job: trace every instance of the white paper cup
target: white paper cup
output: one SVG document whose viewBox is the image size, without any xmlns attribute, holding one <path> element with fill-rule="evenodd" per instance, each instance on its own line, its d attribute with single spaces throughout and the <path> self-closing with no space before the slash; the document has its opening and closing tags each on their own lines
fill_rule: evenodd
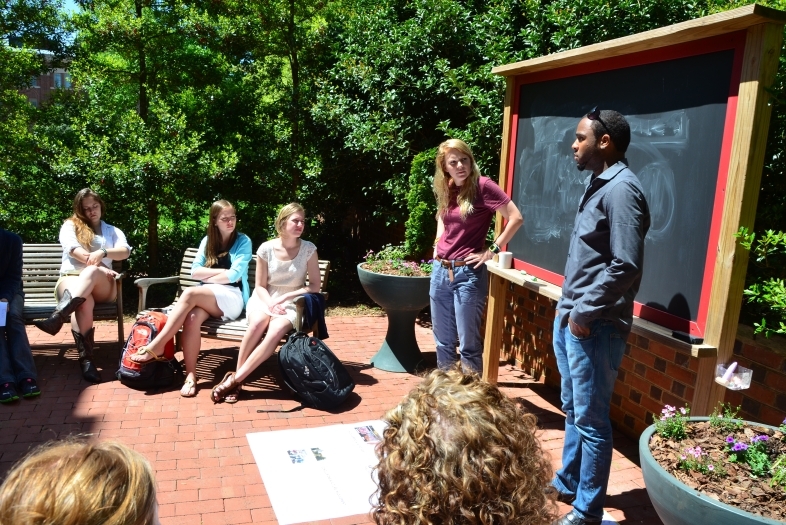
<svg viewBox="0 0 786 525">
<path fill-rule="evenodd" d="M 499 267 L 503 269 L 507 269 L 511 268 L 512 262 L 512 252 L 506 251 L 501 251 L 498 255 L 498 263 Z"/>
</svg>

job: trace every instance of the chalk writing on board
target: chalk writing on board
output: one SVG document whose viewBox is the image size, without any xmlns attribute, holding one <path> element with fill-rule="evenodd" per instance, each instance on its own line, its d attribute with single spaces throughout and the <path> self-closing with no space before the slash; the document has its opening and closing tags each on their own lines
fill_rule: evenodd
<svg viewBox="0 0 786 525">
<path fill-rule="evenodd" d="M 541 243 L 570 234 L 577 205 L 584 191 L 587 174 L 577 170 L 568 144 L 575 135 L 576 118 L 560 117 L 535 117 L 531 119 L 534 133 L 534 149 L 524 148 L 518 158 L 519 171 L 522 175 L 518 205 L 527 219 L 524 226 L 525 233 L 532 242 Z M 628 120 L 631 127 L 631 143 L 627 152 L 638 160 L 637 176 L 641 182 L 652 216 L 652 225 L 646 238 L 654 241 L 668 234 L 673 222 L 675 207 L 675 187 L 673 171 L 660 149 L 683 150 L 687 148 L 689 120 L 684 111 L 680 110 L 662 116 L 642 117 L 630 116 Z"/>
</svg>

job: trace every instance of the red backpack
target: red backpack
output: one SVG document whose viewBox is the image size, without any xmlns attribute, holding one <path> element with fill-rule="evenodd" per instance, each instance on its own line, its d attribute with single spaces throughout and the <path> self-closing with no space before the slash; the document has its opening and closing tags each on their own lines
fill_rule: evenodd
<svg viewBox="0 0 786 525">
<path fill-rule="evenodd" d="M 116 377 L 126 386 L 139 389 L 147 389 L 172 385 L 177 377 L 182 377 L 182 368 L 180 364 L 174 357 L 175 350 L 174 339 L 166 342 L 163 355 L 168 361 L 150 361 L 143 363 L 138 363 L 131 360 L 130 356 L 136 354 L 139 348 L 147 345 L 156 338 L 167 322 L 167 315 L 158 311 L 150 311 L 138 318 L 132 327 L 122 352 Z"/>
</svg>

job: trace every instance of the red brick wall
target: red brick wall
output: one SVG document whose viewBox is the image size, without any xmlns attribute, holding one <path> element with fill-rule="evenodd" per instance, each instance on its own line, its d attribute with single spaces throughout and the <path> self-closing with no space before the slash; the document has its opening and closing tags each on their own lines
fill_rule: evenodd
<svg viewBox="0 0 786 525">
<path fill-rule="evenodd" d="M 616 428 L 628 435 L 636 437 L 651 423 L 654 414 L 659 414 L 665 404 L 681 407 L 690 403 L 693 398 L 700 358 L 642 336 L 634 331 L 630 334 L 612 398 L 611 418 Z M 542 378 L 546 384 L 558 388 L 560 380 L 552 347 L 552 325 L 556 302 L 535 292 L 510 283 L 506 292 L 506 305 L 501 356 L 538 380 Z M 735 358 L 740 365 L 754 370 L 753 382 L 749 390 L 739 392 L 727 391 L 726 401 L 742 406 L 741 415 L 747 419 L 778 425 L 786 415 L 786 342 L 783 338 L 753 339 L 750 328 L 741 326 L 735 350 Z"/>
<path fill-rule="evenodd" d="M 733 360 L 737 361 L 739 365 L 753 370 L 753 379 L 750 388 L 742 391 L 727 391 L 725 401 L 734 407 L 741 406 L 740 416 L 746 419 L 778 426 L 786 417 L 786 339 L 775 336 L 768 338 L 753 335 L 753 329 L 746 326 L 740 326 L 735 344 Z"/>
</svg>

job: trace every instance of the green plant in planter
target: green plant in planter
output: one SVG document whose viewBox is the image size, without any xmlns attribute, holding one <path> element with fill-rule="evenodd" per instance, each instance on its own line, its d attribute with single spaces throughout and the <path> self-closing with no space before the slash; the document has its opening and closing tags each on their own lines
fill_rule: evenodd
<svg viewBox="0 0 786 525">
<path fill-rule="evenodd" d="M 678 409 L 670 405 L 665 405 L 663 410 L 659 419 L 654 422 L 657 434 L 667 439 L 672 439 L 676 441 L 680 441 L 686 438 L 687 434 L 687 418 L 690 412 L 688 406 Z"/>
<path fill-rule="evenodd" d="M 413 276 L 417 277 L 430 276 L 433 265 L 433 260 L 426 261 L 422 259 L 419 263 L 414 261 L 407 261 L 407 251 L 404 246 L 394 246 L 387 244 L 382 249 L 377 252 L 371 250 L 366 254 L 365 259 L 364 269 L 371 272 L 391 275 L 404 276 Z"/>
<path fill-rule="evenodd" d="M 767 435 L 757 435 L 750 439 L 750 445 L 741 440 L 738 441 L 731 435 L 726 438 L 727 446 L 728 460 L 733 463 L 746 462 L 751 469 L 751 474 L 756 477 L 761 477 L 767 475 L 771 469 L 771 462 L 767 452 L 766 443 L 769 438 Z"/>
<path fill-rule="evenodd" d="M 741 407 L 734 409 L 727 403 L 720 403 L 713 411 L 710 417 L 710 426 L 725 434 L 740 430 L 745 425 L 742 421 L 738 419 L 738 413 Z"/>
</svg>

